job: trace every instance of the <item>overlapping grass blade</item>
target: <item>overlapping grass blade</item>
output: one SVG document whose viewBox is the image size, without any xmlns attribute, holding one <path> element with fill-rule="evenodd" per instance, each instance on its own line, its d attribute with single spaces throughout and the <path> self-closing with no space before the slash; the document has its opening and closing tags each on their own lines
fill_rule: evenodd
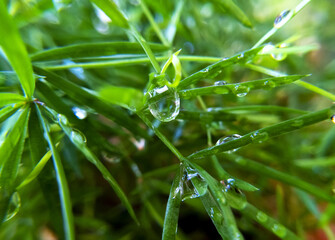
<svg viewBox="0 0 335 240">
<path fill-rule="evenodd" d="M 215 6 L 216 7 L 222 8 L 233 16 L 245 26 L 251 28 L 252 26 L 252 24 L 250 20 L 240 7 L 235 4 L 233 0 L 211 0 Z"/>
<path fill-rule="evenodd" d="M 162 237 L 163 240 L 172 240 L 176 239 L 176 235 L 178 227 L 179 209 L 180 209 L 181 197 L 180 181 L 181 181 L 180 169 L 178 169 L 175 177 L 172 184 L 167 204 L 164 221 Z"/>
<path fill-rule="evenodd" d="M 268 127 L 263 128 L 253 132 L 247 134 L 238 139 L 230 141 L 226 143 L 207 148 L 199 151 L 192 154 L 187 158 L 191 159 L 200 158 L 210 155 L 213 155 L 218 153 L 227 151 L 232 149 L 236 149 L 242 146 L 252 143 L 253 141 L 258 142 L 261 137 L 264 140 L 276 136 L 293 131 L 312 124 L 328 119 L 333 115 L 332 108 L 327 108 L 322 110 L 311 113 L 305 114 L 299 117 L 293 118 Z"/>
<path fill-rule="evenodd" d="M 53 140 L 50 135 L 48 126 L 38 107 L 37 108 L 37 112 L 40 121 L 43 127 L 44 133 L 50 149 L 52 153 L 53 162 L 59 189 L 59 194 L 60 198 L 63 217 L 63 225 L 65 233 L 65 240 L 75 240 L 75 234 L 73 217 L 71 200 L 70 195 L 69 189 L 62 163 L 60 157 Z"/>
<path fill-rule="evenodd" d="M 218 75 L 223 68 L 234 65 L 235 64 L 241 63 L 245 63 L 253 59 L 263 47 L 259 47 L 257 48 L 245 51 L 241 53 L 235 55 L 227 59 L 223 59 L 211 65 L 210 65 L 203 69 L 187 77 L 181 81 L 178 87 L 179 90 L 183 89 L 193 84 L 202 79 L 207 78 L 213 78 Z"/>
<path fill-rule="evenodd" d="M 7 119 L 11 116 L 17 111 L 20 106 L 21 105 L 16 105 L 18 106 L 9 106 L 5 107 L 0 110 L 0 123 L 1 123 Z"/>
<path fill-rule="evenodd" d="M 0 21 L 1 23 L 0 34 L 2 37 L 0 39 L 0 45 L 5 53 L 11 65 L 17 74 L 21 84 L 26 96 L 31 99 L 34 92 L 35 85 L 35 81 L 32 68 L 31 63 L 29 59 L 27 51 L 13 20 L 7 11 L 6 2 L 4 1 L 0 1 Z"/>
<path fill-rule="evenodd" d="M 179 91 L 180 96 L 185 98 L 189 98 L 194 97 L 201 95 L 226 94 L 238 94 L 242 92 L 247 94 L 250 90 L 259 89 L 264 89 L 268 90 L 280 86 L 286 85 L 305 77 L 309 75 L 290 75 L 290 76 L 270 78 L 256 80 L 250 81 L 224 85 L 218 86 L 211 86 L 207 87 L 195 88 L 184 90 Z"/>
<path fill-rule="evenodd" d="M 275 179 L 292 186 L 296 187 L 317 197 L 326 201 L 335 203 L 335 197 L 332 196 L 318 187 L 311 184 L 295 176 L 293 176 L 287 173 L 282 172 L 270 167 L 252 160 L 239 156 L 232 154 L 224 154 L 224 158 L 238 165 L 243 167 L 246 171 L 250 171 L 257 174 L 260 174 L 269 178 Z"/>
<path fill-rule="evenodd" d="M 34 67 L 35 71 L 40 74 L 46 76 L 46 80 L 66 93 L 71 97 L 73 101 L 79 102 L 80 104 L 85 105 L 94 109 L 98 112 L 104 115 L 118 124 L 125 127 L 134 133 L 143 137 L 147 137 L 147 133 L 136 124 L 123 110 L 116 107 L 101 100 L 100 98 L 84 89 L 73 83 L 55 74 L 37 67 Z"/>
<path fill-rule="evenodd" d="M 50 49 L 39 52 L 31 55 L 31 61 L 47 61 L 56 60 L 69 59 L 73 60 L 78 59 L 96 57 L 106 57 L 114 55 L 118 56 L 125 55 L 125 57 L 130 54 L 144 54 L 143 49 L 139 43 L 131 42 L 100 42 L 96 43 L 88 43 L 76 44 L 60 47 Z M 149 45 L 151 49 L 155 52 L 163 52 L 169 49 L 163 45 L 159 44 L 150 43 Z"/>
<path fill-rule="evenodd" d="M 17 103 L 23 102 L 27 99 L 21 95 L 13 93 L 0 93 L 0 108 L 7 105 Z"/>
<path fill-rule="evenodd" d="M 15 123 L 0 147 L 0 206 L 0 224 L 4 221 L 7 212 L 7 208 L 11 197 L 14 191 L 14 182 L 15 182 L 24 145 L 26 134 L 28 122 L 29 114 L 29 109 L 26 105 L 21 111 L 16 113 L 18 116 L 16 123 Z"/>
</svg>

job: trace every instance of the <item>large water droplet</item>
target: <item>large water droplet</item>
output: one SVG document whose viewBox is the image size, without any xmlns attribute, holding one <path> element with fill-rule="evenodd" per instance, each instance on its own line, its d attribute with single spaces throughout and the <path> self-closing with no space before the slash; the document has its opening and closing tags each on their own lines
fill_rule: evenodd
<svg viewBox="0 0 335 240">
<path fill-rule="evenodd" d="M 156 88 L 149 92 L 149 97 L 148 101 L 149 105 L 149 109 L 151 113 L 154 117 L 160 121 L 164 122 L 168 122 L 174 120 L 177 116 L 179 114 L 180 106 L 180 99 L 178 94 L 174 88 L 170 88 L 170 87 L 165 86 L 160 88 Z"/>
<path fill-rule="evenodd" d="M 235 86 L 233 91 L 235 95 L 239 97 L 243 97 L 247 95 L 247 94 L 250 90 L 250 88 L 249 87 L 245 85 L 238 84 L 236 85 Z"/>
<path fill-rule="evenodd" d="M 87 116 L 87 111 L 83 109 L 77 107 L 73 107 L 72 110 L 74 114 L 75 114 L 78 119 L 82 119 L 81 120 L 86 118 Z"/>
<path fill-rule="evenodd" d="M 287 232 L 285 227 L 279 224 L 274 224 L 271 229 L 272 229 L 273 233 L 277 235 L 278 237 L 283 238 L 286 234 Z"/>
<path fill-rule="evenodd" d="M 237 209 L 243 209 L 246 205 L 247 204 L 245 195 L 244 195 L 240 189 L 236 186 L 235 179 L 231 178 L 229 178 L 227 179 L 219 182 L 223 185 L 223 191 L 224 193 L 225 191 L 227 200 L 230 206 Z"/>
<path fill-rule="evenodd" d="M 268 80 L 264 82 L 264 87 L 267 89 L 271 89 L 276 87 L 276 83 L 275 82 L 271 80 Z"/>
<path fill-rule="evenodd" d="M 87 140 L 84 134 L 77 129 L 73 129 L 70 134 L 71 141 L 77 145 L 85 145 L 87 141 Z"/>
<path fill-rule="evenodd" d="M 231 141 L 241 138 L 241 136 L 237 134 L 235 134 L 225 137 L 219 139 L 216 143 L 216 145 L 220 145 L 228 142 Z M 238 148 L 234 149 L 232 149 L 227 151 L 227 153 L 232 153 L 238 150 Z"/>
<path fill-rule="evenodd" d="M 283 61 L 285 58 L 286 60 L 287 54 L 288 53 L 272 53 L 271 56 L 274 60 L 279 61 Z M 278 48 L 284 48 L 288 46 L 284 43 L 284 44 L 279 45 Z"/>
<path fill-rule="evenodd" d="M 68 125 L 69 123 L 67 118 L 65 118 L 67 117 L 61 114 L 58 114 L 57 116 L 59 124 L 62 125 Z"/>
<path fill-rule="evenodd" d="M 261 143 L 267 140 L 268 140 L 268 134 L 267 132 L 263 132 L 257 131 L 253 133 L 252 133 L 250 137 L 251 137 L 252 141 L 257 143 Z"/>
<path fill-rule="evenodd" d="M 268 218 L 266 214 L 260 211 L 259 211 L 256 216 L 256 217 L 259 221 L 263 223 L 267 221 Z"/>
<path fill-rule="evenodd" d="M 293 13 L 291 10 L 285 10 L 281 12 L 276 18 L 274 22 L 274 27 L 278 29 L 280 28 L 289 20 Z"/>
<path fill-rule="evenodd" d="M 21 206 L 21 200 L 18 192 L 14 192 L 11 197 L 10 199 L 10 203 L 9 204 L 7 213 L 5 221 L 7 221 L 13 218 L 18 212 Z"/>
<path fill-rule="evenodd" d="M 189 167 L 187 167 L 182 178 L 182 182 L 183 182 L 182 186 L 183 190 L 182 191 L 182 201 L 189 199 L 196 198 L 204 195 L 207 191 L 208 185 L 206 181 L 203 178 L 196 170 Z"/>
<path fill-rule="evenodd" d="M 214 82 L 214 86 L 222 86 L 227 84 L 227 82 L 222 80 L 220 81 L 218 81 Z"/>
</svg>

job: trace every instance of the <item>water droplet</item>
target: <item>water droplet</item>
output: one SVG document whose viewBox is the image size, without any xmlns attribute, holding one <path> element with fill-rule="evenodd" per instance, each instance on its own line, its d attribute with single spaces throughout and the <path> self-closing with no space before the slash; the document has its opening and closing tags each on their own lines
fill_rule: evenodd
<svg viewBox="0 0 335 240">
<path fill-rule="evenodd" d="M 239 97 L 243 97 L 247 95 L 247 94 L 250 90 L 250 88 L 249 87 L 245 85 L 238 84 L 236 85 L 235 86 L 233 91 L 235 95 Z"/>
<path fill-rule="evenodd" d="M 257 143 L 261 143 L 267 140 L 268 140 L 268 134 L 267 132 L 263 132 L 257 131 L 253 133 L 252 133 L 250 137 L 251 137 L 252 141 Z"/>
<path fill-rule="evenodd" d="M 203 178 L 196 170 L 189 167 L 187 167 L 182 178 L 182 183 L 183 181 L 182 187 L 180 186 L 182 189 L 182 201 L 186 200 L 187 199 L 191 199 L 199 197 L 204 195 L 207 191 L 208 185 L 206 181 Z"/>
<path fill-rule="evenodd" d="M 247 160 L 245 160 L 245 159 L 241 157 L 237 157 L 236 159 L 235 157 L 235 162 L 240 165 L 246 165 L 247 164 Z"/>
<path fill-rule="evenodd" d="M 206 68 L 201 71 L 206 73 L 209 72 L 209 68 Z"/>
<path fill-rule="evenodd" d="M 304 123 L 305 122 L 301 119 L 297 119 L 293 121 L 291 125 L 294 127 L 301 127 Z"/>
<path fill-rule="evenodd" d="M 223 81 L 218 81 L 214 82 L 214 86 L 222 86 L 227 84 L 227 82 L 222 80 Z"/>
<path fill-rule="evenodd" d="M 213 218 L 214 216 L 214 209 L 212 207 L 210 210 L 210 217 Z"/>
<path fill-rule="evenodd" d="M 266 214 L 260 211 L 259 211 L 256 216 L 256 217 L 259 221 L 263 223 L 267 221 L 268 218 Z"/>
<path fill-rule="evenodd" d="M 223 185 L 223 189 L 222 191 L 226 193 L 226 197 L 229 205 L 234 208 L 239 209 L 243 209 L 246 205 L 247 204 L 245 195 L 242 192 L 236 185 L 235 183 L 235 179 L 231 178 L 229 178 L 227 179 L 219 182 Z"/>
<path fill-rule="evenodd" d="M 213 7 L 211 3 L 207 3 L 203 5 L 200 10 L 200 13 L 203 17 L 208 18 L 212 16 L 213 12 Z"/>
<path fill-rule="evenodd" d="M 261 54 L 266 54 L 270 52 L 272 51 L 270 50 L 272 50 L 276 47 L 272 44 L 266 44 L 261 51 Z"/>
<path fill-rule="evenodd" d="M 144 138 L 142 138 L 138 140 L 137 140 L 134 138 L 132 138 L 131 141 L 136 147 L 139 151 L 143 150 L 145 147 L 146 142 Z"/>
<path fill-rule="evenodd" d="M 18 212 L 21 206 L 21 201 L 20 196 L 18 192 L 14 192 L 11 197 L 10 200 L 6 217 L 5 221 L 7 221 L 13 218 Z"/>
<path fill-rule="evenodd" d="M 69 71 L 73 74 L 78 78 L 82 80 L 86 79 L 85 78 L 85 76 L 84 69 L 81 67 L 71 67 L 73 68 L 69 68 Z M 65 63 L 63 64 L 68 65 L 76 65 L 76 63 L 70 60 L 66 59 L 62 61 Z"/>
<path fill-rule="evenodd" d="M 285 58 L 286 60 L 287 54 L 288 53 L 272 53 L 271 56 L 274 60 L 279 61 L 283 61 Z M 286 47 L 287 46 L 283 44 L 278 47 L 281 48 Z"/>
<path fill-rule="evenodd" d="M 331 118 L 331 120 L 335 125 L 335 116 L 334 114 Z"/>
<path fill-rule="evenodd" d="M 278 29 L 280 28 L 289 20 L 293 13 L 291 10 L 285 10 L 281 12 L 276 18 L 274 22 L 274 27 Z"/>
<path fill-rule="evenodd" d="M 87 140 L 84 134 L 77 129 L 73 129 L 70 134 L 70 138 L 73 143 L 77 145 L 84 145 L 86 144 Z"/>
<path fill-rule="evenodd" d="M 214 208 L 211 208 L 209 214 L 209 215 L 211 218 L 213 222 L 217 223 L 221 223 L 223 221 L 223 217 L 219 209 L 217 207 L 214 211 Z"/>
<path fill-rule="evenodd" d="M 264 87 L 267 89 L 271 89 L 276 87 L 276 83 L 275 82 L 271 80 L 268 80 L 264 82 Z"/>
<path fill-rule="evenodd" d="M 283 238 L 286 234 L 287 232 L 285 227 L 279 224 L 274 224 L 271 229 L 272 229 L 273 233 L 277 235 L 279 237 Z"/>
<path fill-rule="evenodd" d="M 237 58 L 237 59 L 241 59 L 244 58 L 244 53 L 241 53 Z"/>
<path fill-rule="evenodd" d="M 220 145 L 228 142 L 231 141 L 241 138 L 241 136 L 237 134 L 235 134 L 225 137 L 219 139 L 216 143 L 216 145 Z M 238 148 L 234 149 L 232 149 L 227 151 L 227 153 L 232 153 L 238 150 Z"/>
<path fill-rule="evenodd" d="M 148 101 L 149 105 L 149 109 L 151 113 L 154 117 L 160 121 L 164 122 L 168 122 L 174 120 L 177 116 L 179 114 L 180 106 L 180 99 L 178 94 L 175 89 L 165 86 L 160 88 L 156 88 L 149 92 L 150 97 Z"/>
<path fill-rule="evenodd" d="M 65 118 L 67 117 L 61 114 L 58 114 L 57 117 L 58 123 L 61 125 L 68 125 L 69 123 L 67 118 Z"/>
<path fill-rule="evenodd" d="M 87 116 L 87 111 L 83 109 L 77 107 L 73 107 L 72 110 L 78 119 L 82 119 L 81 120 L 86 118 Z"/>
</svg>

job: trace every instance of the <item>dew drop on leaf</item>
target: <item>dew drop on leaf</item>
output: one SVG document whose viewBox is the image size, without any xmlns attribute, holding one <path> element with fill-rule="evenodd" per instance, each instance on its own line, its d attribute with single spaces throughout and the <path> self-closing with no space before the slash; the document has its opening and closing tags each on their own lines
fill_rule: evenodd
<svg viewBox="0 0 335 240">
<path fill-rule="evenodd" d="M 216 143 L 216 146 L 226 143 L 230 141 L 231 141 L 241 138 L 241 136 L 237 134 L 235 134 L 225 137 L 220 138 Z M 227 151 L 227 153 L 232 153 L 238 150 L 238 148 L 234 149 L 232 149 Z"/>
<path fill-rule="evenodd" d="M 11 219 L 17 214 L 20 209 L 21 205 L 21 201 L 20 196 L 18 192 L 14 192 L 11 197 L 10 200 L 8 208 L 7 215 L 5 221 L 7 221 Z"/>
<path fill-rule="evenodd" d="M 291 10 L 285 10 L 281 12 L 276 18 L 274 22 L 274 27 L 278 29 L 282 27 L 291 17 L 293 13 Z"/>
<path fill-rule="evenodd" d="M 171 88 L 167 86 L 163 86 L 165 87 L 156 88 L 149 92 L 148 106 L 151 113 L 157 120 L 164 122 L 168 122 L 173 120 L 178 116 L 180 109 L 180 99 L 178 94 L 174 88 Z"/>
<path fill-rule="evenodd" d="M 304 123 L 305 122 L 301 119 L 296 119 L 296 121 L 295 119 L 291 125 L 294 127 L 301 127 Z"/>
<path fill-rule="evenodd" d="M 247 95 L 250 90 L 250 88 L 248 86 L 244 85 L 237 84 L 234 88 L 233 93 L 234 91 L 234 94 L 238 97 L 243 97 Z"/>
<path fill-rule="evenodd" d="M 84 134 L 77 129 L 73 129 L 71 132 L 70 137 L 72 142 L 76 144 L 77 145 L 85 145 L 87 141 L 87 140 Z"/>
<path fill-rule="evenodd" d="M 204 178 L 194 169 L 188 167 L 184 170 L 184 174 L 181 180 L 180 186 L 182 189 L 181 193 L 182 201 L 199 197 L 204 195 L 207 191 L 208 185 Z"/>
<path fill-rule="evenodd" d="M 273 233 L 277 235 L 278 237 L 283 238 L 286 234 L 287 232 L 285 227 L 279 224 L 274 224 L 271 229 L 272 229 Z"/>
<path fill-rule="evenodd" d="M 222 80 L 223 81 L 218 81 L 214 82 L 214 86 L 222 86 L 227 84 L 227 82 Z"/>
<path fill-rule="evenodd" d="M 68 125 L 69 123 L 67 118 L 65 118 L 67 117 L 61 114 L 58 114 L 57 116 L 59 124 L 62 125 Z"/>
<path fill-rule="evenodd" d="M 228 179 L 220 181 L 220 182 L 223 186 L 223 190 L 222 191 L 226 193 L 226 197 L 229 205 L 234 208 L 237 209 L 243 209 L 246 205 L 247 203 L 245 195 L 244 195 L 240 189 L 236 186 L 235 179 L 231 178 L 228 178 Z"/>
<path fill-rule="evenodd" d="M 75 114 L 77 118 L 81 120 L 86 118 L 87 116 L 87 111 L 83 109 L 77 107 L 73 107 L 72 110 L 74 114 Z"/>
<path fill-rule="evenodd" d="M 276 83 L 275 82 L 271 80 L 268 80 L 264 82 L 264 87 L 267 89 L 271 89 L 276 87 Z"/>
<path fill-rule="evenodd" d="M 267 140 L 268 140 L 268 134 L 267 132 L 263 132 L 257 131 L 253 133 L 252 133 L 250 137 L 251 137 L 252 141 L 257 143 L 261 143 Z"/>
<path fill-rule="evenodd" d="M 257 220 L 263 223 L 267 221 L 268 218 L 266 214 L 260 211 L 259 211 L 256 216 Z"/>
</svg>

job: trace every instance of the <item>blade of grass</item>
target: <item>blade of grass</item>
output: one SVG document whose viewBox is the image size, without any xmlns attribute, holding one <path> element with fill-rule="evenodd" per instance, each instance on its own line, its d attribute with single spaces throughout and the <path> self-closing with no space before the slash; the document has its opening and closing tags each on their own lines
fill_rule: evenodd
<svg viewBox="0 0 335 240">
<path fill-rule="evenodd" d="M 259 175 L 260 174 L 269 178 L 275 179 L 292 186 L 296 187 L 317 197 L 326 201 L 335 203 L 335 197 L 334 197 L 322 190 L 320 188 L 300 179 L 299 177 L 293 176 L 287 173 L 282 172 L 252 160 L 233 154 L 224 154 L 224 159 L 229 161 L 239 166 L 242 166 L 246 171 L 250 171 Z"/>
<path fill-rule="evenodd" d="M 13 93 L 0 93 L 0 108 L 7 105 L 17 103 L 22 103 L 27 99 L 21 95 L 20 95 Z"/>
<path fill-rule="evenodd" d="M 16 112 L 20 106 L 19 104 L 16 106 L 9 106 L 5 107 L 0 110 L 0 123 L 1 123 L 6 120 Z"/>
<path fill-rule="evenodd" d="M 289 75 L 291 76 L 279 77 L 269 78 L 250 81 L 232 84 L 229 84 L 217 86 L 211 86 L 207 87 L 195 88 L 184 90 L 179 91 L 180 96 L 184 98 L 188 98 L 195 97 L 201 95 L 224 94 L 238 94 L 243 91 L 243 93 L 247 93 L 251 90 L 256 89 L 271 89 L 275 87 L 285 85 L 291 83 L 309 75 Z"/>
<path fill-rule="evenodd" d="M 46 121 L 42 115 L 40 110 L 37 105 L 37 112 L 40 121 L 43 127 L 44 133 L 50 149 L 52 153 L 52 156 L 58 184 L 59 190 L 59 194 L 60 198 L 63 217 L 63 225 L 65 233 L 65 240 L 75 240 L 75 234 L 73 216 L 69 189 L 62 163 L 58 152 L 52 138 L 51 138 Z"/>
<path fill-rule="evenodd" d="M 302 116 L 290 119 L 268 127 L 263 128 L 253 132 L 247 134 L 238 139 L 230 141 L 226 143 L 204 149 L 199 151 L 192 154 L 187 158 L 191 159 L 202 158 L 206 156 L 215 154 L 244 146 L 253 142 L 260 142 L 260 138 L 263 142 L 269 138 L 273 137 L 296 130 L 301 128 L 330 118 L 333 114 L 332 108 L 327 108 L 322 110 L 302 115 Z"/>
<path fill-rule="evenodd" d="M 177 6 L 173 14 L 172 15 L 171 20 L 165 32 L 165 36 L 169 43 L 170 44 L 172 44 L 176 34 L 177 28 L 178 23 L 179 23 L 182 12 L 185 2 L 185 0 L 181 0 L 177 1 Z"/>
<path fill-rule="evenodd" d="M 180 173 L 180 169 L 178 169 L 175 177 L 172 184 L 167 204 L 166 209 L 163 228 L 162 239 L 165 240 L 172 240 L 176 239 L 176 235 L 178 227 L 178 222 L 180 205 L 181 201 L 181 195 L 179 187 L 181 179 Z"/>
<path fill-rule="evenodd" d="M 46 76 L 46 80 L 69 95 L 74 101 L 78 102 L 83 105 L 90 107 L 105 116 L 114 121 L 118 124 L 125 127 L 134 133 L 146 138 L 148 134 L 142 129 L 122 110 L 103 101 L 95 95 L 82 88 L 75 84 L 55 74 L 37 67 L 34 67 L 35 71 L 44 76 Z"/>
<path fill-rule="evenodd" d="M 34 91 L 35 85 L 35 81 L 30 60 L 29 59 L 27 51 L 18 31 L 16 26 L 13 20 L 7 11 L 6 2 L 4 1 L 0 1 L 0 21 L 1 23 L 0 34 L 2 37 L 0 39 L 0 45 L 5 53 L 11 65 L 17 74 L 25 94 L 28 99 L 32 99 Z"/>
</svg>

